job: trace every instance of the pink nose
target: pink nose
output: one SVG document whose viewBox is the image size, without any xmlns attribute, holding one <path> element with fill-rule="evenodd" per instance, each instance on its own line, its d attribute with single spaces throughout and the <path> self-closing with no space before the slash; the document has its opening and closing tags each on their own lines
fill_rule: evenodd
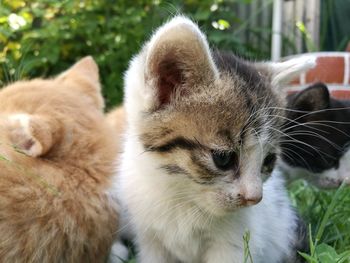
<svg viewBox="0 0 350 263">
<path fill-rule="evenodd" d="M 262 195 L 254 196 L 248 197 L 250 196 L 246 196 L 239 194 L 239 197 L 242 205 L 245 206 L 250 206 L 254 205 L 258 203 L 262 200 Z"/>
</svg>

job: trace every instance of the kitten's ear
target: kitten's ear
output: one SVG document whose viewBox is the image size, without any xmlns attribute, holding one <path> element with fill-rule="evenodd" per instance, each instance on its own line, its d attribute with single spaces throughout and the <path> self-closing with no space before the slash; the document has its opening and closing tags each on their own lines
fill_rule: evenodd
<svg viewBox="0 0 350 263">
<path fill-rule="evenodd" d="M 179 16 L 174 18 L 157 31 L 146 46 L 146 57 L 144 70 L 146 85 L 155 89 L 154 93 L 156 98 L 155 107 L 157 109 L 169 103 L 175 97 L 191 92 L 191 88 L 213 81 L 216 77 L 218 72 L 212 59 L 206 38 L 195 24 L 187 18 Z"/>
<path fill-rule="evenodd" d="M 101 94 L 101 88 L 99 78 L 99 72 L 98 67 L 94 60 L 91 56 L 83 58 L 66 71 L 59 75 L 56 79 L 57 81 L 65 83 L 70 88 L 78 89 L 85 94 L 92 98 L 97 107 L 101 109 L 105 106 Z"/>
<path fill-rule="evenodd" d="M 15 114 L 7 117 L 6 121 L 3 128 L 4 128 L 10 143 L 16 150 L 30 156 L 35 157 L 41 156 L 48 152 L 56 141 L 58 140 L 59 134 L 59 128 L 58 123 L 49 120 L 48 118 L 26 114 Z"/>
<path fill-rule="evenodd" d="M 256 63 L 256 67 L 261 74 L 267 76 L 273 87 L 273 88 L 278 90 L 282 86 L 287 84 L 296 77 L 310 69 L 316 67 L 316 57 L 309 55 L 290 59 L 286 61 L 282 62 L 264 62 Z"/>
<path fill-rule="evenodd" d="M 303 111 L 315 111 L 325 109 L 329 107 L 330 101 L 330 95 L 328 89 L 326 85 L 322 83 L 317 83 L 303 90 L 294 96 L 289 102 L 290 108 Z"/>
</svg>

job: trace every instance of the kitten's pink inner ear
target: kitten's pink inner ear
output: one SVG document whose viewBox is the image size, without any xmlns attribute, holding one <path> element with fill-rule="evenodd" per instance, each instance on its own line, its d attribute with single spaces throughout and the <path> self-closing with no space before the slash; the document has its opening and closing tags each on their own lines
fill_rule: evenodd
<svg viewBox="0 0 350 263">
<path fill-rule="evenodd" d="M 6 126 L 8 135 L 10 142 L 14 148 L 18 151 L 30 156 L 35 157 L 41 156 L 48 152 L 48 150 L 52 147 L 54 140 L 54 135 L 52 132 L 52 126 L 42 118 L 25 114 L 16 114 L 8 117 L 8 122 Z"/>
<path fill-rule="evenodd" d="M 218 72 L 214 63 L 205 37 L 194 23 L 187 19 L 182 17 L 177 17 L 159 29 L 149 42 L 147 48 L 145 71 L 145 78 L 151 88 L 155 88 L 157 96 L 156 98 L 158 106 L 154 104 L 155 108 L 163 106 L 171 101 L 173 97 L 180 98 L 185 95 L 196 91 L 193 89 L 206 86 L 217 77 Z"/>
<path fill-rule="evenodd" d="M 157 85 L 158 87 L 158 98 L 161 105 L 163 105 L 169 103 L 172 95 L 174 93 L 177 86 L 181 85 L 183 78 L 181 71 L 179 67 L 176 63 L 176 62 L 170 60 L 168 61 L 163 61 L 159 66 L 157 73 L 160 77 L 159 77 Z"/>
</svg>

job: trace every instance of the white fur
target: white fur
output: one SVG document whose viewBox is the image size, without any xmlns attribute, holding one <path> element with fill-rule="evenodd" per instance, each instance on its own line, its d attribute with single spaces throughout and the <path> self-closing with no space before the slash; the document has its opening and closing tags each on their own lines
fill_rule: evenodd
<svg viewBox="0 0 350 263">
<path fill-rule="evenodd" d="M 128 259 L 129 253 L 129 249 L 122 243 L 121 237 L 124 237 L 130 240 L 130 236 L 124 235 L 121 230 L 127 225 L 126 221 L 126 210 L 122 207 L 121 203 L 118 199 L 118 194 L 116 190 L 119 176 L 117 172 L 118 166 L 116 161 L 115 166 L 115 173 L 112 179 L 112 186 L 107 189 L 105 193 L 108 199 L 109 205 L 114 208 L 114 209 L 118 214 L 118 218 L 119 228 L 117 233 L 117 237 L 112 246 L 108 261 L 110 263 L 120 263 L 124 262 Z M 124 233 L 133 233 L 125 228 Z"/>
<path fill-rule="evenodd" d="M 317 57 L 313 56 L 304 55 L 294 58 L 292 58 L 286 61 L 282 62 L 271 62 L 267 63 L 273 73 L 272 76 L 272 87 L 278 87 L 282 85 L 286 84 L 294 78 L 304 72 L 316 66 L 316 61 Z"/>
<path fill-rule="evenodd" d="M 257 205 L 239 209 L 226 213 L 211 213 L 207 210 L 215 210 L 215 198 L 209 194 L 196 194 L 205 188 L 180 175 L 168 175 L 158 168 L 164 163 L 154 153 L 145 151 L 138 137 L 140 132 L 140 123 L 143 117 L 142 113 L 151 108 L 154 102 L 154 91 L 145 85 L 145 65 L 147 65 L 147 55 L 161 35 L 166 35 L 169 29 L 186 27 L 190 27 L 200 40 L 204 42 L 204 50 L 210 54 L 205 38 L 196 25 L 184 17 L 177 17 L 159 29 L 153 38 L 144 48 L 140 55 L 134 58 L 125 77 L 125 101 L 128 125 L 119 179 L 117 183 L 118 193 L 123 204 L 127 207 L 130 217 L 128 222 L 136 232 L 136 240 L 139 250 L 138 258 L 141 263 L 202 262 L 222 263 L 243 262 L 243 255 L 244 251 L 243 238 L 246 231 L 250 231 L 250 251 L 255 263 L 270 263 L 279 262 L 292 252 L 290 247 L 295 240 L 294 232 L 296 225 L 296 216 L 291 208 L 284 187 L 284 183 L 278 174 L 274 175 L 264 183 L 262 192 L 260 189 L 263 182 L 255 175 L 260 173 L 262 149 L 254 141 L 252 148 L 252 153 L 246 156 L 251 165 L 247 164 L 244 168 L 245 174 L 241 184 L 248 194 L 254 194 L 253 198 L 263 194 L 263 200 Z M 215 67 L 213 63 L 213 70 L 215 75 Z M 238 187 L 231 184 L 234 189 Z"/>
<path fill-rule="evenodd" d="M 340 164 L 338 170 L 338 174 L 341 179 L 342 180 L 343 180 L 348 184 L 350 184 L 350 149 L 348 149 L 346 153 L 342 156 L 340 160 Z"/>
<path fill-rule="evenodd" d="M 111 263 L 121 263 L 126 261 L 129 253 L 127 247 L 123 245 L 120 241 L 118 241 L 114 243 L 111 249 L 111 252 L 109 256 L 108 262 Z"/>
</svg>

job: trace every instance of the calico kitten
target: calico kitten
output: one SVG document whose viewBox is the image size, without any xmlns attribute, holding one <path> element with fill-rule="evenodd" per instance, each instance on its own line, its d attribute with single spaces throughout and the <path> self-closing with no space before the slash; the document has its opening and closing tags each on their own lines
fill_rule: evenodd
<svg viewBox="0 0 350 263">
<path fill-rule="evenodd" d="M 104 104 L 101 94 L 97 67 L 92 58 L 88 57 L 80 61 L 67 71 L 56 78 L 47 80 L 39 79 L 11 84 L 0 91 L 0 245 L 0 262 L 72 262 L 105 262 L 116 231 L 118 217 L 116 204 L 109 195 L 115 164 L 116 148 L 111 136 L 111 131 L 104 121 L 103 110 Z"/>
<path fill-rule="evenodd" d="M 242 61 L 231 54 L 210 51 L 205 37 L 196 25 L 185 17 L 176 17 L 156 31 L 152 38 L 132 61 L 125 77 L 125 105 L 127 125 L 120 170 L 119 194 L 130 216 L 129 223 L 135 228 L 139 262 L 161 263 L 182 262 L 244 262 L 244 234 L 250 232 L 249 248 L 254 262 L 296 262 L 296 250 L 303 237 L 298 235 L 298 218 L 291 206 L 281 178 L 277 175 L 263 181 L 270 174 L 278 147 L 283 111 L 283 101 L 278 94 L 279 83 L 313 66 L 314 62 L 296 60 L 284 63 L 255 65 Z"/>
<path fill-rule="evenodd" d="M 314 183 L 320 187 L 329 188 L 339 186 L 344 180 L 350 183 L 350 152 L 349 148 L 350 138 L 350 101 L 346 100 L 339 100 L 331 97 L 328 90 L 327 86 L 321 83 L 317 83 L 300 92 L 289 96 L 287 116 L 289 120 L 285 125 L 284 131 L 286 134 L 282 139 L 281 150 L 282 148 L 282 162 L 281 167 L 288 177 L 293 178 L 302 177 Z"/>
</svg>

